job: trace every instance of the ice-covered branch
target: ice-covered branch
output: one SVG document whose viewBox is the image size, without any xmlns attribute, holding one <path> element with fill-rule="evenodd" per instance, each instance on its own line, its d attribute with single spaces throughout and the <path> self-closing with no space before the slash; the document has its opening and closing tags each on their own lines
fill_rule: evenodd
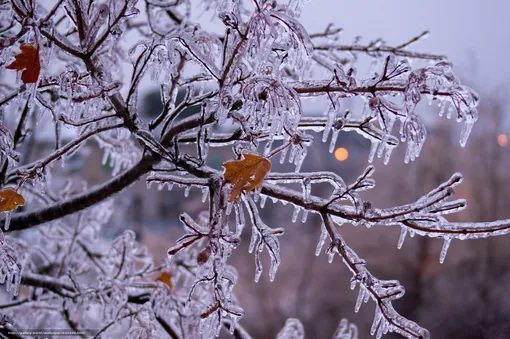
<svg viewBox="0 0 510 339">
<path fill-rule="evenodd" d="M 137 180 L 144 174 L 148 172 L 160 159 L 157 155 L 151 154 L 145 154 L 142 158 L 136 165 L 117 176 L 111 179 L 105 183 L 64 201 L 33 211 L 26 212 L 13 215 L 8 232 L 9 231 L 25 229 L 58 219 L 89 207 L 101 202 L 111 196 L 117 193 Z M 173 138 L 183 132 L 191 128 L 198 126 L 201 122 L 197 116 L 192 116 L 177 123 L 171 128 L 166 133 L 162 143 L 167 145 L 171 143 Z M 1 219 L 0 223 L 4 223 L 6 221 Z"/>
<path fill-rule="evenodd" d="M 409 42 L 395 47 L 389 46 L 385 44 L 381 41 L 377 41 L 366 45 L 345 45 L 333 43 L 320 43 L 314 44 L 314 50 L 326 52 L 336 51 L 358 53 L 364 53 L 374 57 L 379 57 L 384 54 L 390 53 L 400 57 L 404 57 L 414 59 L 420 59 L 438 61 L 446 59 L 446 56 L 442 55 L 409 51 L 405 49 L 409 44 Z M 417 37 L 409 41 L 411 42 L 416 41 Z M 425 32 L 421 36 L 425 35 L 429 32 Z"/>
<path fill-rule="evenodd" d="M 326 214 L 322 214 L 324 226 L 323 232 L 327 232 L 331 240 L 331 244 L 327 251 L 331 261 L 335 253 L 339 254 L 346 265 L 353 274 L 351 281 L 351 289 L 354 289 L 358 284 L 360 288 L 355 308 L 357 313 L 363 301 L 366 303 L 370 298 L 376 303 L 376 309 L 373 323 L 371 329 L 371 335 L 376 334 L 376 338 L 381 338 L 383 334 L 390 332 L 395 332 L 412 339 L 427 339 L 431 337 L 427 330 L 422 328 L 415 323 L 399 315 L 394 309 L 391 302 L 402 297 L 405 291 L 402 285 L 396 280 L 380 280 L 374 277 L 365 267 L 365 261 L 360 258 L 345 242 L 337 230 L 330 216 Z"/>
<path fill-rule="evenodd" d="M 11 180 L 15 179 L 19 177 L 34 177 L 38 171 L 41 171 L 51 162 L 62 157 L 71 150 L 89 138 L 99 133 L 108 131 L 113 129 L 122 128 L 124 124 L 119 124 L 106 126 L 95 129 L 83 134 L 79 137 L 71 141 L 59 149 L 56 150 L 49 155 L 45 158 L 37 161 L 37 162 L 22 167 L 18 167 L 15 171 L 7 173 L 7 179 Z"/>
</svg>

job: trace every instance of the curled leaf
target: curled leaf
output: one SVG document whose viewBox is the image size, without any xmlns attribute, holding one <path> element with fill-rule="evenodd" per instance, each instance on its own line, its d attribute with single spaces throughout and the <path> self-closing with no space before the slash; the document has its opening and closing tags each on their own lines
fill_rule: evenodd
<svg viewBox="0 0 510 339">
<path fill-rule="evenodd" d="M 239 160 L 233 160 L 225 162 L 221 165 L 225 168 L 224 177 L 225 182 L 230 183 L 234 185 L 229 198 L 229 202 L 232 202 L 240 198 L 243 188 L 248 192 L 260 187 L 266 175 L 271 169 L 271 162 L 267 159 L 258 155 L 246 153 L 247 154 L 243 154 L 243 158 Z"/>
<path fill-rule="evenodd" d="M 3 212 L 15 210 L 18 206 L 22 206 L 25 204 L 25 200 L 22 195 L 21 195 L 15 190 L 11 188 L 7 188 L 5 189 L 0 191 L 0 198 L 2 199 L 0 202 L 0 212 Z"/>
<path fill-rule="evenodd" d="M 171 275 L 169 272 L 165 271 L 164 271 L 154 280 L 161 282 L 165 284 L 169 287 L 172 288 L 173 286 L 171 279 Z"/>
<path fill-rule="evenodd" d="M 22 44 L 20 48 L 21 52 L 16 55 L 14 61 L 5 68 L 23 72 L 21 73 L 21 79 L 25 84 L 29 83 L 33 83 L 37 82 L 39 76 L 40 70 L 40 63 L 39 52 L 38 48 L 33 45 L 27 44 Z"/>
</svg>

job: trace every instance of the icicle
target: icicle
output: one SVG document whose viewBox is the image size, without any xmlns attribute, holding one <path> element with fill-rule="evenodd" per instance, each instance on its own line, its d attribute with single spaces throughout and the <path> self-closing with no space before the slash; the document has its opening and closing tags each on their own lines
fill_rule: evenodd
<svg viewBox="0 0 510 339">
<path fill-rule="evenodd" d="M 365 295 L 367 292 L 362 284 L 360 287 L 357 299 L 355 306 L 355 313 L 358 313 L 362 303 L 365 298 Z"/>
<path fill-rule="evenodd" d="M 299 146 L 295 145 L 293 145 L 292 144 L 291 149 L 288 160 L 289 163 L 293 163 Z"/>
<path fill-rule="evenodd" d="M 300 172 L 302 164 L 304 163 L 305 158 L 307 154 L 307 150 L 308 149 L 304 148 L 298 151 L 294 161 L 295 165 L 296 165 L 295 170 L 296 173 Z"/>
<path fill-rule="evenodd" d="M 302 184 L 303 194 L 303 198 L 305 203 L 309 203 L 310 202 L 311 188 L 311 180 L 309 177 L 305 177 L 307 178 L 304 178 Z"/>
<path fill-rule="evenodd" d="M 336 251 L 332 250 L 328 252 L 328 263 L 330 263 L 330 265 L 333 261 L 335 252 Z"/>
<path fill-rule="evenodd" d="M 318 244 L 317 245 L 315 253 L 316 256 L 320 256 L 319 255 L 325 243 L 328 236 L 328 233 L 324 225 L 322 223 L 321 228 L 321 233 Z"/>
<path fill-rule="evenodd" d="M 406 237 L 407 233 L 407 227 L 403 227 L 402 226 L 401 231 L 397 246 L 398 249 L 401 249 Z"/>
<path fill-rule="evenodd" d="M 11 217 L 12 216 L 10 211 L 5 211 L 7 212 L 4 212 L 5 219 L 4 220 L 4 228 L 6 231 L 8 230 L 10 225 Z"/>
<path fill-rule="evenodd" d="M 229 323 L 229 333 L 232 337 L 233 336 L 235 331 L 236 327 L 235 321 L 230 320 Z"/>
<path fill-rule="evenodd" d="M 350 285 L 350 289 L 353 290 L 355 289 L 358 282 L 357 280 L 353 278 L 352 280 L 351 278 Z"/>
<path fill-rule="evenodd" d="M 287 147 L 283 149 L 280 153 L 281 153 L 280 160 L 280 164 L 283 164 L 285 162 L 289 147 Z"/>
<path fill-rule="evenodd" d="M 381 318 L 383 318 L 381 311 L 378 304 L 376 304 L 376 309 L 373 322 L 370 330 L 370 334 L 373 335 L 375 334 L 378 327 L 381 322 L 381 321 L 385 321 Z"/>
<path fill-rule="evenodd" d="M 256 272 L 254 278 L 254 282 L 257 283 L 259 282 L 262 272 L 262 269 L 258 268 L 260 267 L 257 267 Z"/>
<path fill-rule="evenodd" d="M 170 182 L 168 183 L 167 184 L 167 190 L 170 191 L 171 191 L 174 185 L 174 183 Z"/>
<path fill-rule="evenodd" d="M 280 263 L 275 263 L 272 261 L 270 266 L 269 273 L 269 279 L 272 283 L 274 281 L 275 277 L 279 264 Z"/>
<path fill-rule="evenodd" d="M 258 201 L 260 197 L 260 189 L 257 189 L 253 191 L 253 200 L 255 203 L 258 202 Z"/>
<path fill-rule="evenodd" d="M 299 213 L 301 209 L 301 207 L 297 206 L 296 205 L 292 216 L 292 221 L 294 224 L 297 220 Z"/>
<path fill-rule="evenodd" d="M 322 142 L 326 142 L 328 138 L 329 134 L 332 129 L 336 116 L 337 110 L 333 106 L 331 102 L 326 113 L 327 114 L 327 118 L 322 137 Z M 333 128 L 333 132 L 338 132 L 338 130 Z M 337 105 L 339 105 L 338 99 L 337 101 Z"/>
<path fill-rule="evenodd" d="M 240 236 L 244 228 L 245 224 L 245 220 L 243 211 L 241 205 L 237 203 L 234 207 L 236 224 L 236 235 L 239 236 Z"/>
<path fill-rule="evenodd" d="M 259 234 L 259 232 L 255 225 L 253 225 L 252 228 L 252 230 L 250 242 L 249 246 L 248 251 L 250 254 L 253 253 Z"/>
<path fill-rule="evenodd" d="M 335 331 L 332 339 L 358 339 L 358 331 L 357 327 L 353 324 L 349 324 L 348 320 L 346 319 L 342 319 L 337 327 Z"/>
<path fill-rule="evenodd" d="M 276 339 L 304 339 L 305 337 L 305 333 L 304 328 L 301 322 L 297 319 L 293 318 L 290 318 L 286 320 L 284 328 L 277 334 Z"/>
<path fill-rule="evenodd" d="M 228 217 L 230 215 L 232 211 L 233 203 L 229 202 L 227 202 L 225 213 Z"/>
<path fill-rule="evenodd" d="M 386 143 L 385 150 L 385 154 L 383 162 L 385 166 L 386 165 L 388 164 L 393 150 L 394 150 L 395 146 L 394 146 L 387 144 Z"/>
<path fill-rule="evenodd" d="M 209 129 L 207 128 L 203 128 L 197 135 L 196 145 L 197 149 L 197 155 L 202 159 L 206 159 L 207 157 L 208 149 L 208 145 L 206 142 L 206 137 L 209 133 Z"/>
<path fill-rule="evenodd" d="M 340 132 L 336 129 L 334 129 L 332 133 L 332 135 L 329 147 L 329 152 L 332 153 L 333 153 L 336 143 L 339 133 Z"/>
<path fill-rule="evenodd" d="M 331 126 L 326 123 L 326 125 L 323 131 L 322 140 L 322 142 L 326 142 L 328 138 L 330 130 L 331 130 Z"/>
<path fill-rule="evenodd" d="M 174 257 L 176 256 L 174 255 L 173 255 L 168 252 L 167 253 L 166 263 L 168 266 L 171 265 L 172 262 Z"/>
<path fill-rule="evenodd" d="M 439 115 L 439 117 L 443 117 L 445 110 L 447 106 L 447 101 L 442 101 L 438 104 L 440 108 Z"/>
<path fill-rule="evenodd" d="M 201 192 L 202 190 L 202 202 L 205 202 L 206 201 L 209 194 L 209 192 L 208 187 L 202 187 Z"/>
<path fill-rule="evenodd" d="M 444 242 L 440 255 L 439 263 L 440 261 L 441 265 L 444 261 L 452 239 L 448 237 L 447 236 L 444 240 Z"/>
<path fill-rule="evenodd" d="M 380 159 L 384 153 L 386 149 L 387 141 L 388 137 L 389 136 L 385 135 L 379 144 L 378 144 L 376 153 L 378 158 Z"/>
<path fill-rule="evenodd" d="M 304 223 L 307 221 L 308 211 L 307 209 L 303 209 L 302 218 L 301 220 L 303 224 Z"/>
<path fill-rule="evenodd" d="M 375 155 L 379 145 L 380 141 L 372 140 L 371 141 L 371 148 L 369 154 L 368 162 L 371 163 L 373 162 L 374 158 Z"/>
<path fill-rule="evenodd" d="M 370 296 L 371 296 L 369 292 L 367 292 L 366 294 L 365 292 L 365 297 L 363 301 L 365 303 L 366 303 L 370 300 Z"/>
<path fill-rule="evenodd" d="M 186 186 L 184 192 L 184 197 L 188 198 L 189 196 L 189 194 L 191 186 Z"/>
<path fill-rule="evenodd" d="M 387 322 L 385 318 L 381 318 L 381 321 L 378 328 L 376 336 L 376 339 L 378 339 L 382 338 L 382 335 L 387 333 Z"/>
<path fill-rule="evenodd" d="M 260 200 L 260 207 L 263 208 L 264 208 L 265 204 L 267 200 L 267 196 L 265 195 L 261 195 Z"/>
<path fill-rule="evenodd" d="M 477 114 L 476 109 L 471 110 L 472 115 L 467 115 L 464 119 L 464 125 L 462 129 L 460 139 L 460 143 L 461 147 L 465 147 L 466 144 L 473 127 L 474 123 L 476 122 L 478 113 Z"/>
</svg>

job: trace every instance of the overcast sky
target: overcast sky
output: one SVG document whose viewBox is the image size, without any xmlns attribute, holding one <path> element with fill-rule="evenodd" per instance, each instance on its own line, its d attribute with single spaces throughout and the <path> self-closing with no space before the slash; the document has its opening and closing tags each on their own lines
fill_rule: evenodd
<svg viewBox="0 0 510 339">
<path fill-rule="evenodd" d="M 345 0 L 312 0 L 305 5 L 301 20 L 309 32 L 322 31 L 328 23 L 332 22 L 338 27 L 344 28 L 344 43 L 351 43 L 354 36 L 361 35 L 366 42 L 380 37 L 395 46 L 426 30 L 431 32 L 428 38 L 413 46 L 413 50 L 447 55 L 454 64 L 456 70 L 472 78 L 476 77 L 479 85 L 491 88 L 503 83 L 510 84 L 510 22 L 509 18 L 510 4 L 509 0 L 427 0 L 423 1 L 409 0 L 367 0 L 363 1 Z M 471 75 L 475 63 L 478 75 Z"/>
</svg>

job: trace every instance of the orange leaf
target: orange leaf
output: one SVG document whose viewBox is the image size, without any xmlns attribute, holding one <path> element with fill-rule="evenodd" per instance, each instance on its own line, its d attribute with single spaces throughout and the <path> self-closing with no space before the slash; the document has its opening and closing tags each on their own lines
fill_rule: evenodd
<svg viewBox="0 0 510 339">
<path fill-rule="evenodd" d="M 39 76 L 40 70 L 40 61 L 38 48 L 33 45 L 27 44 L 22 44 L 20 48 L 21 52 L 15 56 L 15 59 L 10 65 L 6 66 L 6 69 L 10 69 L 18 71 L 22 71 L 21 78 L 24 84 L 31 83 L 36 83 Z"/>
<path fill-rule="evenodd" d="M 171 281 L 171 276 L 169 272 L 164 271 L 154 280 L 162 282 L 171 288 L 173 287 L 173 285 Z"/>
<path fill-rule="evenodd" d="M 0 198 L 3 198 L 0 202 L 0 212 L 2 212 L 11 211 L 15 209 L 19 206 L 23 206 L 25 204 L 25 200 L 22 195 L 21 195 L 11 188 L 7 188 L 5 189 L 0 191 Z"/>
<path fill-rule="evenodd" d="M 221 165 L 225 168 L 224 177 L 225 181 L 234 185 L 229 198 L 229 202 L 232 202 L 240 198 L 243 188 L 248 192 L 260 187 L 266 175 L 271 169 L 271 162 L 266 158 L 253 154 L 245 153 L 247 154 L 243 154 L 243 159 L 228 161 Z"/>
</svg>

